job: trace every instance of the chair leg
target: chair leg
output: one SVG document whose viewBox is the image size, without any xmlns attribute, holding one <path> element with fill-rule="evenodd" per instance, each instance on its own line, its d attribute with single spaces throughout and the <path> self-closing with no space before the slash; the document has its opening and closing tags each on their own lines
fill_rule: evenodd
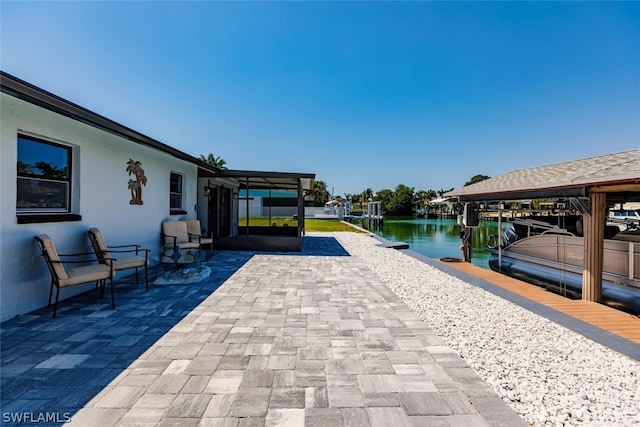
<svg viewBox="0 0 640 427">
<path fill-rule="evenodd" d="M 115 301 L 113 287 L 113 279 L 112 277 L 109 279 L 110 281 L 111 296 L 112 302 L 112 309 L 115 309 Z M 105 280 L 106 282 L 106 279 Z M 106 283 L 105 284 L 106 286 Z"/>
<path fill-rule="evenodd" d="M 99 281 L 99 284 L 101 292 L 101 298 L 104 298 L 104 293 L 105 283 L 106 283 L 104 279 Z"/>
<path fill-rule="evenodd" d="M 145 283 L 147 292 L 149 290 L 148 279 L 148 267 L 149 266 L 145 265 Z"/>
<path fill-rule="evenodd" d="M 56 285 L 56 295 L 54 308 L 52 317 L 55 318 L 56 316 L 58 304 L 59 298 L 60 289 Z"/>
<path fill-rule="evenodd" d="M 47 308 L 48 307 L 50 307 L 51 303 L 52 294 L 54 285 L 54 283 L 53 278 L 51 282 L 49 297 L 48 302 Z"/>
</svg>

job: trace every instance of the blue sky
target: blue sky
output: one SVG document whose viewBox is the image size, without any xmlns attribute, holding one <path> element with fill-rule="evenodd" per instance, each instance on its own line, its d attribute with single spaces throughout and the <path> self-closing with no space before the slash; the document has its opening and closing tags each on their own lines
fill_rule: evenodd
<svg viewBox="0 0 640 427">
<path fill-rule="evenodd" d="M 513 170 L 640 148 L 640 3 L 556 2 L 161 2 L 20 2 L 0 1 L 0 65 L 2 70 L 194 156 L 213 152 L 234 169 L 312 172 L 338 194 L 393 188 L 400 183 L 423 190 L 459 187 L 475 174 L 498 175 Z"/>
</svg>

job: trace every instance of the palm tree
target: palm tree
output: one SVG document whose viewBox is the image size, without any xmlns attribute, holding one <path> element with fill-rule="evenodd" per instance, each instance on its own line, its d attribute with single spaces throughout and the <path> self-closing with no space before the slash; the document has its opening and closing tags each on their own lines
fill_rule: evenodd
<svg viewBox="0 0 640 427">
<path fill-rule="evenodd" d="M 419 210 L 424 210 L 424 209 L 428 203 L 429 199 L 429 193 L 424 190 L 420 190 L 414 194 L 414 205 L 416 205 L 416 209 Z"/>
<path fill-rule="evenodd" d="M 329 199 L 329 193 L 327 189 L 327 186 L 325 182 L 320 180 L 315 180 L 313 186 L 313 187 L 310 193 L 310 198 L 313 199 L 315 206 L 323 206 L 325 202 Z"/>
<path fill-rule="evenodd" d="M 352 194 L 351 196 L 352 206 L 360 205 L 361 207 L 362 195 L 360 194 Z"/>
<path fill-rule="evenodd" d="M 372 189 L 370 188 L 368 188 L 364 191 L 363 191 L 362 195 L 365 200 L 369 200 L 369 199 L 373 198 L 373 194 L 374 194 Z"/>
<path fill-rule="evenodd" d="M 367 205 L 368 203 L 368 202 L 372 200 L 374 194 L 372 189 L 370 188 L 368 188 L 364 191 L 363 191 L 361 195 L 362 198 L 361 209 L 366 201 Z"/>
<path fill-rule="evenodd" d="M 220 169 L 227 169 L 226 166 L 226 161 L 222 158 L 219 156 L 215 157 L 213 153 L 209 153 L 207 156 L 201 155 L 200 155 L 199 159 L 211 165 Z"/>
<path fill-rule="evenodd" d="M 443 197 L 443 195 L 449 192 L 454 190 L 456 188 L 454 187 L 451 188 L 447 190 L 441 188 L 441 189 L 436 192 L 439 197 Z"/>
<path fill-rule="evenodd" d="M 131 204 L 143 205 L 142 196 L 142 186 L 146 185 L 147 181 L 147 177 L 144 175 L 144 171 L 141 166 L 141 162 L 130 159 L 127 163 L 127 170 L 129 177 L 133 174 L 137 179 L 134 181 L 130 179 L 128 183 L 128 187 L 131 191 L 132 197 Z"/>
</svg>

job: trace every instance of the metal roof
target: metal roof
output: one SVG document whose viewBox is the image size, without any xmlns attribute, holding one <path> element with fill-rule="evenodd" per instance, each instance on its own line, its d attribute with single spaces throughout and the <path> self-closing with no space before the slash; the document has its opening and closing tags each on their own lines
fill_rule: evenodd
<svg viewBox="0 0 640 427">
<path fill-rule="evenodd" d="M 219 177 L 227 177 L 237 179 L 241 188 L 260 189 L 288 189 L 297 190 L 299 181 L 303 191 L 311 191 L 316 174 L 308 173 L 278 172 L 255 171 L 237 170 L 227 170 L 220 171 Z"/>
<path fill-rule="evenodd" d="M 447 197 L 458 197 L 460 201 L 478 201 L 502 199 L 507 200 L 566 197 L 581 197 L 586 196 L 588 187 L 632 184 L 636 185 L 640 184 L 640 149 L 633 150 L 572 161 L 512 171 L 471 185 L 456 189 L 443 195 Z M 640 193 L 635 192 L 631 195 L 627 194 L 623 197 L 627 200 L 631 197 L 640 198 Z"/>
<path fill-rule="evenodd" d="M 138 144 L 144 145 L 166 153 L 172 156 L 191 163 L 197 165 L 199 169 L 199 175 L 217 176 L 221 170 L 199 159 L 154 139 L 71 102 L 0 70 L 0 86 L 2 92 L 43 108 L 124 138 Z"/>
<path fill-rule="evenodd" d="M 310 190 L 316 174 L 302 173 L 270 172 L 227 170 L 222 170 L 190 155 L 109 119 L 13 76 L 0 70 L 0 81 L 1 91 L 22 100 L 124 138 L 136 143 L 147 146 L 166 153 L 172 156 L 197 165 L 199 170 L 198 174 L 202 177 L 226 177 L 242 179 L 245 184 L 249 178 L 250 188 L 261 188 L 298 189 L 298 180 L 301 180 L 303 190 Z"/>
</svg>

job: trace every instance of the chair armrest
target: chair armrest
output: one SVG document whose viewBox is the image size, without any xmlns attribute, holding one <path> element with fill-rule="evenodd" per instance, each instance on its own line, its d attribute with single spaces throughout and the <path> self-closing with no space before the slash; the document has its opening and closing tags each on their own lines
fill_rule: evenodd
<svg viewBox="0 0 640 427">
<path fill-rule="evenodd" d="M 95 252 L 89 252 L 85 253 L 80 253 L 68 254 L 64 254 L 58 253 L 58 256 L 63 257 L 70 257 L 79 256 L 94 255 L 95 257 Z M 65 262 L 67 262 L 66 260 Z"/>
<path fill-rule="evenodd" d="M 56 263 L 57 264 L 85 264 L 89 263 L 98 262 L 99 264 L 99 260 L 95 259 L 91 259 L 89 260 L 69 260 L 61 261 L 49 260 L 48 262 L 52 263 L 52 264 Z M 110 263 L 118 260 L 114 258 L 104 258 L 104 261 L 108 261 Z M 57 255 L 61 256 L 60 254 Z M 65 255 L 68 256 L 70 255 Z"/>
<path fill-rule="evenodd" d="M 137 253 L 145 251 L 150 252 L 150 250 L 138 247 L 140 246 L 138 245 L 135 246 L 139 246 L 134 249 L 122 250 L 116 250 L 110 249 L 114 247 L 110 247 L 106 250 L 100 251 L 100 253 L 126 253 L 135 252 L 137 256 Z M 126 245 L 129 246 L 133 246 L 131 245 Z"/>
<path fill-rule="evenodd" d="M 130 247 L 134 248 L 139 249 L 141 246 L 137 244 L 130 244 L 126 245 L 122 245 L 108 246 L 109 251 L 112 248 L 125 248 Z"/>
<path fill-rule="evenodd" d="M 168 244 L 164 243 L 165 237 L 172 238 L 173 240 L 173 248 L 175 249 L 177 245 L 177 236 L 168 235 L 163 233 L 161 233 L 163 238 L 163 246 L 165 246 Z"/>
<path fill-rule="evenodd" d="M 202 236 L 195 234 L 188 233 L 190 243 L 191 242 L 193 242 L 193 237 L 196 237 L 199 244 L 201 244 L 201 240 Z"/>
<path fill-rule="evenodd" d="M 113 250 L 113 252 L 134 252 L 135 250 L 135 254 L 138 256 L 139 252 L 145 251 L 150 252 L 150 250 L 148 249 L 142 248 L 141 245 L 135 244 L 128 244 L 130 245 L 125 245 L 109 246 L 107 250 L 111 250 L 111 248 L 127 248 L 127 247 L 131 248 L 135 248 L 136 249 L 122 250 L 123 251 L 117 250 Z"/>
<path fill-rule="evenodd" d="M 110 274 L 112 280 L 115 274 L 114 267 L 115 261 L 117 261 L 118 260 L 114 258 L 110 258 L 106 257 L 108 258 L 103 258 L 103 262 L 105 262 L 110 268 Z"/>
<path fill-rule="evenodd" d="M 145 259 L 148 259 L 148 257 L 151 251 L 150 250 L 145 248 L 141 248 L 140 245 L 136 245 L 136 247 L 135 251 L 136 255 L 139 255 L 140 252 L 144 252 L 145 254 Z"/>
<path fill-rule="evenodd" d="M 58 261 L 50 261 L 51 263 L 68 264 L 79 264 L 96 263 L 114 264 L 112 263 L 118 260 L 114 258 L 104 257 L 101 259 L 97 259 L 96 251 L 86 253 L 64 254 L 58 254 L 59 257 L 74 257 L 91 255 L 96 257 L 92 259 L 72 260 L 67 259 Z"/>
</svg>

